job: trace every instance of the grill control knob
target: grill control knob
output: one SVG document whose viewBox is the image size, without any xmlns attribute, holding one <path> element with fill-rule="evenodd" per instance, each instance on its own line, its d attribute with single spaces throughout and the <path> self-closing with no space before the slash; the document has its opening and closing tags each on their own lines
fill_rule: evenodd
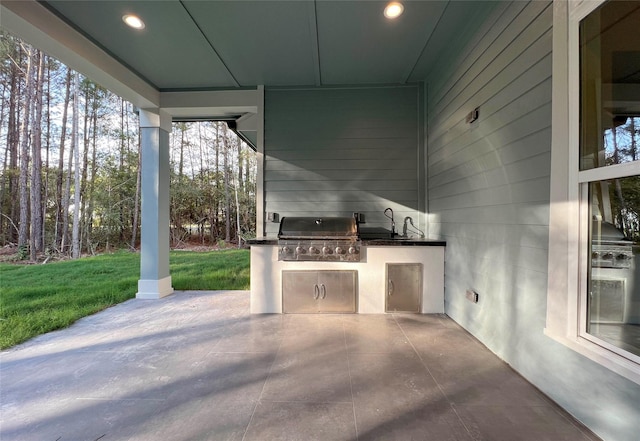
<svg viewBox="0 0 640 441">
<path fill-rule="evenodd" d="M 341 247 L 339 246 L 335 248 L 336 255 L 337 254 L 342 254 L 344 253 L 344 249 Z"/>
<path fill-rule="evenodd" d="M 331 254 L 332 254 L 333 250 L 329 247 L 328 246 L 324 246 L 322 249 L 322 253 L 326 255 Z"/>
<path fill-rule="evenodd" d="M 314 246 L 310 246 L 309 249 L 309 253 L 312 254 L 318 254 L 319 252 L 319 250 Z"/>
<path fill-rule="evenodd" d="M 348 252 L 348 253 L 354 255 L 352 254 L 356 254 L 358 253 L 358 249 L 357 248 L 352 246 L 353 247 L 349 247 Z"/>
<path fill-rule="evenodd" d="M 282 252 L 285 254 L 290 254 L 292 250 L 291 249 L 291 248 L 287 246 L 283 246 L 285 247 L 282 247 Z"/>
<path fill-rule="evenodd" d="M 303 247 L 299 246 L 297 247 L 296 248 L 296 253 L 299 254 L 303 254 L 305 253 L 305 249 Z"/>
</svg>

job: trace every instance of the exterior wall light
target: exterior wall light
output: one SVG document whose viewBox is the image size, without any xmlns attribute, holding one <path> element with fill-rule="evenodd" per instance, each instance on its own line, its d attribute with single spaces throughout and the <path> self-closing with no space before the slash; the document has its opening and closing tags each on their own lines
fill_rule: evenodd
<svg viewBox="0 0 640 441">
<path fill-rule="evenodd" d="M 145 24 L 144 23 L 139 17 L 135 15 L 127 14 L 122 17 L 122 19 L 129 27 L 140 30 L 145 28 Z"/>
<path fill-rule="evenodd" d="M 391 2 L 385 7 L 384 12 L 384 16 L 389 19 L 394 19 L 401 15 L 403 12 L 404 8 L 402 4 L 398 2 Z"/>
</svg>

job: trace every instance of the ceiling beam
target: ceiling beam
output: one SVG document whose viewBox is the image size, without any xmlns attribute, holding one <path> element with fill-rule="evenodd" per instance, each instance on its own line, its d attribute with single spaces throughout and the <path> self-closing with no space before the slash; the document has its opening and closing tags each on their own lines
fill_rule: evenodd
<svg viewBox="0 0 640 441">
<path fill-rule="evenodd" d="M 233 90 L 174 92 L 161 92 L 160 107 L 174 118 L 182 120 L 197 119 L 215 119 L 229 117 L 235 117 L 249 113 L 257 113 L 259 95 L 256 89 L 250 90 Z"/>
</svg>

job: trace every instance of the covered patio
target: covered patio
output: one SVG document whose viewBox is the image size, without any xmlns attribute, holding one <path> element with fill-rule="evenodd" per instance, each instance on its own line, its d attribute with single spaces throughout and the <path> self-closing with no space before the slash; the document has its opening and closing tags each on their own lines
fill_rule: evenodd
<svg viewBox="0 0 640 441">
<path fill-rule="evenodd" d="M 141 270 L 136 300 L 87 319 L 67 331 L 45 336 L 2 355 L 2 439 L 297 439 L 572 440 L 595 439 L 571 415 L 606 441 L 637 441 L 640 416 L 640 357 L 590 334 L 586 308 L 591 303 L 586 274 L 593 257 L 589 251 L 589 197 L 577 197 L 591 182 L 640 176 L 640 160 L 584 171 L 579 168 L 581 108 L 602 116 L 615 107 L 603 129 L 624 117 L 640 118 L 638 4 L 632 1 L 406 1 L 398 21 L 387 20 L 383 1 L 116 1 L 2 0 L 0 26 L 94 80 L 139 107 L 142 163 Z M 169 270 L 169 152 L 172 121 L 226 120 L 257 149 L 256 237 L 274 241 L 283 216 L 359 217 L 368 228 L 391 228 L 385 213 L 390 207 L 398 220 L 410 220 L 428 239 L 446 242 L 440 302 L 445 315 L 249 315 L 248 293 L 174 293 Z M 626 38 L 599 38 L 629 45 L 596 57 L 634 71 L 615 85 L 635 92 L 580 103 L 580 27 L 586 18 L 598 19 L 603 4 L 627 8 L 618 32 Z M 618 316 L 637 327 L 640 260 L 638 252 L 632 256 L 637 272 L 608 285 L 630 287 L 628 295 L 620 287 Z M 266 272 L 253 265 L 252 288 L 279 284 L 282 271 Z M 387 263 L 401 261 L 396 248 L 389 251 L 370 274 L 383 274 Z M 123 20 L 135 13 L 147 26 L 132 30 Z M 595 36 L 611 29 L 604 15 Z M 359 267 L 359 280 L 372 280 Z M 366 293 L 364 282 L 352 292 Z"/>
<path fill-rule="evenodd" d="M 29 441 L 56 440 L 322 440 L 390 440 L 593 441 L 599 439 L 525 380 L 445 315 L 255 315 L 249 314 L 249 293 L 241 291 L 179 292 L 161 302 L 135 299 L 81 320 L 69 329 L 45 335 L 1 354 L 2 404 L 0 416 L 0 439 Z"/>
</svg>

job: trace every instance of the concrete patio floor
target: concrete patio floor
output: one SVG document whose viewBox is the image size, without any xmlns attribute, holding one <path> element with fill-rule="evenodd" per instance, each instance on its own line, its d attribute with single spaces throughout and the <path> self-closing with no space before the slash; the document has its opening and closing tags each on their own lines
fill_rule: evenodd
<svg viewBox="0 0 640 441">
<path fill-rule="evenodd" d="M 42 441 L 175 440 L 400 440 L 573 441 L 598 439 L 447 317 L 443 315 L 249 315 L 249 293 L 244 291 L 180 292 L 161 300 L 132 300 L 81 320 L 69 329 L 44 335 L 0 355 L 0 440 Z"/>
</svg>

